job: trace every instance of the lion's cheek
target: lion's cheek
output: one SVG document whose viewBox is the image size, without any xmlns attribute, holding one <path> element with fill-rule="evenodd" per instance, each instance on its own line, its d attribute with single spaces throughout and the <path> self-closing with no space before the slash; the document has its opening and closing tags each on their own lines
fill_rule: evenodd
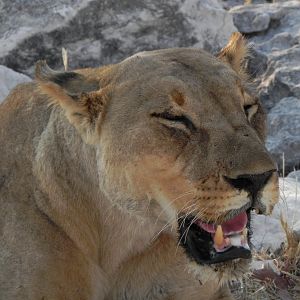
<svg viewBox="0 0 300 300">
<path fill-rule="evenodd" d="M 166 156 L 160 157 L 152 155 L 146 155 L 143 159 L 139 159 L 136 163 L 132 164 L 127 168 L 127 177 L 131 184 L 133 192 L 136 194 L 137 198 L 141 198 L 146 195 L 147 195 L 156 200 L 160 203 L 162 207 L 168 207 L 168 210 L 182 210 L 194 197 L 196 193 L 196 187 L 187 179 L 181 175 L 181 167 L 175 164 L 173 158 Z"/>
</svg>

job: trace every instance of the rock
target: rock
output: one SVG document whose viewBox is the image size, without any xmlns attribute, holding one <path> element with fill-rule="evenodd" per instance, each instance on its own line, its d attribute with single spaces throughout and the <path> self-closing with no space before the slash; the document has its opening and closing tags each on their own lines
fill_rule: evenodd
<svg viewBox="0 0 300 300">
<path fill-rule="evenodd" d="M 251 213 L 251 228 L 253 233 L 251 241 L 255 249 L 259 251 L 263 249 L 266 250 L 270 248 L 273 253 L 280 249 L 283 242 L 286 242 L 286 234 L 281 224 L 281 216 L 288 224 L 289 228 L 295 228 L 295 223 L 300 220 L 300 208 L 299 193 L 300 183 L 297 184 L 296 180 L 291 178 L 279 178 L 279 187 L 280 195 L 278 204 L 274 208 L 272 214 L 267 216 Z"/>
<path fill-rule="evenodd" d="M 299 44 L 300 38 L 300 1 L 287 1 L 268 4 L 246 5 L 232 8 L 230 12 L 233 16 L 235 26 L 244 33 L 255 49 L 252 50 L 258 54 L 254 63 L 250 64 L 252 66 L 251 73 L 259 76 L 257 80 L 259 95 L 265 107 L 268 111 L 278 102 L 285 97 L 295 96 L 298 97 L 299 91 L 300 76 L 297 68 L 300 57 L 300 48 Z M 269 22 L 265 21 L 269 18 Z"/>
<path fill-rule="evenodd" d="M 222 0 L 222 4 L 225 9 L 229 9 L 235 7 L 235 6 L 244 5 L 256 4 L 269 3 L 273 1 L 273 2 L 276 0 Z M 284 1 L 286 0 L 282 0 L 280 1 Z"/>
<path fill-rule="evenodd" d="M 300 139 L 299 122 L 299 116 L 296 111 L 292 110 L 294 106 L 293 101 L 298 105 L 300 97 L 300 68 L 299 64 L 300 58 L 300 1 L 277 1 L 273 3 L 246 5 L 234 7 L 229 11 L 233 16 L 235 26 L 243 33 L 252 45 L 251 56 L 247 64 L 248 71 L 254 78 L 257 88 L 258 95 L 261 100 L 266 111 L 270 113 L 269 118 L 270 133 L 267 146 L 274 155 L 280 167 L 282 166 L 282 161 L 281 157 L 283 152 L 285 153 L 286 163 L 287 170 L 293 170 L 294 166 L 299 165 Z M 282 107 L 287 104 L 286 108 Z"/>
<path fill-rule="evenodd" d="M 258 33 L 265 30 L 270 29 L 276 29 L 269 34 L 272 35 L 279 33 L 277 31 L 284 32 L 283 28 L 288 24 L 291 26 L 287 32 L 297 31 L 298 24 L 297 26 L 297 20 L 299 16 L 299 12 L 296 11 L 299 9 L 300 2 L 295 0 L 293 1 L 288 1 L 269 4 L 243 5 L 231 8 L 230 12 L 233 16 L 234 23 L 240 32 L 245 34 L 252 33 Z M 286 15 L 293 15 L 293 17 L 296 17 L 296 20 L 286 18 Z M 265 32 L 265 35 L 270 33 Z"/>
<path fill-rule="evenodd" d="M 270 22 L 271 19 L 269 14 L 262 12 L 254 10 L 246 10 L 240 13 L 233 13 L 233 16 L 234 24 L 238 24 L 238 26 L 236 25 L 240 32 L 245 33 L 249 33 L 258 32 L 266 30 L 269 26 Z"/>
<path fill-rule="evenodd" d="M 282 158 L 283 152 L 285 159 L 285 168 L 287 171 L 291 170 L 300 165 L 300 99 L 293 97 L 287 97 L 289 98 L 284 98 L 272 109 L 268 115 L 268 136 L 266 146 L 276 160 L 280 167 L 282 168 Z"/>
<path fill-rule="evenodd" d="M 246 62 L 246 66 L 248 74 L 252 77 L 250 78 L 256 78 L 261 75 L 264 74 L 267 69 L 268 65 L 267 66 L 268 59 L 266 55 L 262 52 L 256 49 L 253 46 L 248 49 L 250 49 L 249 53 L 249 57 Z"/>
<path fill-rule="evenodd" d="M 2 0 L 0 24 L 0 63 L 19 71 L 29 74 L 33 74 L 33 66 L 38 59 L 46 59 L 52 68 L 62 68 L 61 47 L 68 49 L 69 65 L 71 69 L 81 67 L 92 67 L 117 62 L 139 51 L 161 48 L 194 46 L 212 50 L 224 46 L 232 32 L 236 31 L 230 14 L 224 10 L 218 0 L 169 0 L 162 2 L 158 0 L 145 1 L 131 0 L 119 1 L 83 0 L 45 0 L 19 1 Z"/>
<path fill-rule="evenodd" d="M 290 173 L 289 173 L 287 177 L 290 178 L 297 179 L 297 180 L 300 184 L 300 170 L 296 170 L 298 171 L 294 171 Z M 300 227 L 300 222 L 299 225 Z"/>
<path fill-rule="evenodd" d="M 283 98 L 293 96 L 293 95 L 298 96 L 292 91 L 296 91 L 297 84 L 293 84 L 293 79 L 290 75 L 293 68 L 289 67 L 288 68 L 284 67 L 285 68 L 279 68 L 275 69 L 274 73 L 269 76 L 268 79 L 261 83 L 260 89 L 261 89 L 260 93 L 260 97 L 263 102 L 265 102 L 265 106 L 268 110 L 270 109 Z M 296 77 L 295 80 L 300 79 L 300 73 L 295 70 L 294 69 Z"/>
<path fill-rule="evenodd" d="M 0 90 L 0 103 L 2 102 L 9 93 L 9 91 L 13 88 L 18 84 L 26 82 L 29 82 L 31 79 L 27 76 L 23 74 L 18 73 L 4 66 L 0 65 L 0 83 L 1 81 Z"/>
<path fill-rule="evenodd" d="M 270 260 L 270 259 L 268 260 L 253 260 L 250 265 L 250 270 L 255 271 L 255 270 L 268 269 L 269 269 L 276 273 L 274 274 L 280 275 L 280 272 L 277 266 L 274 262 L 274 260 Z"/>
<path fill-rule="evenodd" d="M 277 34 L 272 38 L 257 46 L 260 51 L 267 52 L 272 52 L 284 50 L 284 49 L 293 47 L 297 42 L 297 41 L 290 33 L 286 32 L 282 32 Z"/>
<path fill-rule="evenodd" d="M 258 80 L 260 81 L 258 89 L 259 89 L 259 95 L 262 101 L 264 106 L 268 111 L 279 101 L 284 97 L 288 97 L 293 96 L 299 97 L 299 90 L 300 76 L 299 71 L 298 62 L 300 58 L 300 47 L 294 45 L 294 47 L 280 51 L 277 51 L 269 53 L 268 58 L 267 68 L 265 72 Z"/>
</svg>

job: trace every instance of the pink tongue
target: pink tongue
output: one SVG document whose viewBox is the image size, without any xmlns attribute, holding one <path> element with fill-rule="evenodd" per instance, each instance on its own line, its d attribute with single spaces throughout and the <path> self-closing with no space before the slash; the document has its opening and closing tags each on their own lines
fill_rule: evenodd
<svg viewBox="0 0 300 300">
<path fill-rule="evenodd" d="M 234 232 L 238 232 L 242 231 L 245 227 L 247 223 L 247 216 L 246 212 L 243 212 L 231 219 L 221 224 L 223 232 L 225 235 Z M 208 232 L 213 233 L 216 231 L 217 225 L 215 224 L 210 224 L 204 223 L 199 220 L 195 223 L 203 229 Z"/>
</svg>

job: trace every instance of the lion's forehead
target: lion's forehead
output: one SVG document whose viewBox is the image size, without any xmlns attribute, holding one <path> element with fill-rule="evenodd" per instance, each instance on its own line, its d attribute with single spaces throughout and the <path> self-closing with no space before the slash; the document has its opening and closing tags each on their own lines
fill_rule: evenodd
<svg viewBox="0 0 300 300">
<path fill-rule="evenodd" d="M 120 67 L 120 74 L 124 74 L 124 78 L 129 79 L 142 79 L 151 75 L 161 78 L 172 76 L 187 83 L 194 82 L 204 83 L 207 85 L 220 86 L 236 84 L 238 77 L 236 73 L 227 65 L 212 55 L 200 49 L 186 48 L 177 48 L 173 49 L 165 49 L 153 51 L 146 51 L 138 53 L 126 59 L 117 65 Z"/>
</svg>

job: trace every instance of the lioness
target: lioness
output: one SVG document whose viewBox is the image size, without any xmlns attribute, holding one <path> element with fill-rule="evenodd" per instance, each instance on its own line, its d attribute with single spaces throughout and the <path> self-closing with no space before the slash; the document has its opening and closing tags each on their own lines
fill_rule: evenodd
<svg viewBox="0 0 300 300">
<path fill-rule="evenodd" d="M 117 64 L 100 68 L 79 70 L 75 72 L 57 72 L 50 69 L 43 60 L 36 65 L 36 82 L 20 85 L 14 89 L 0 108 L 0 152 L 1 238 L 0 293 L 2 299 L 232 299 L 225 282 L 240 276 L 246 269 L 252 255 L 249 247 L 250 213 L 253 208 L 263 214 L 269 214 L 277 201 L 278 191 L 276 168 L 264 145 L 265 131 L 265 116 L 258 99 L 251 94 L 242 65 L 248 47 L 241 34 L 235 33 L 225 48 L 215 57 L 199 49 L 179 48 L 139 53 Z"/>
</svg>

